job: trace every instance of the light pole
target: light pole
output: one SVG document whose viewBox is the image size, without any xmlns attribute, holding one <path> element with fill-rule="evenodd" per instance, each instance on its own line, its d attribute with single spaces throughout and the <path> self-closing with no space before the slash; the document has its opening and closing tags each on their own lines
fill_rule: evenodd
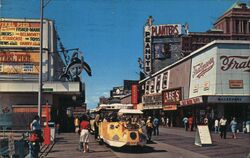
<svg viewBox="0 0 250 158">
<path fill-rule="evenodd" d="M 43 63 L 42 65 L 43 59 L 42 61 L 43 57 L 43 9 L 44 7 L 43 0 L 40 0 L 40 53 L 39 70 L 39 82 L 38 99 L 38 115 L 41 119 L 42 115 L 42 85 L 43 87 L 42 82 L 42 71 Z"/>
</svg>

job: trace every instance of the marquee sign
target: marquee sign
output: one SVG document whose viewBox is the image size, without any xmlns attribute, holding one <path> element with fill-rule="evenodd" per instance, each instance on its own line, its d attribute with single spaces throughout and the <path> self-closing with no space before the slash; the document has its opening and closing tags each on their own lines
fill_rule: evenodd
<svg viewBox="0 0 250 158">
<path fill-rule="evenodd" d="M 5 74 L 23 74 L 27 73 L 32 74 L 38 74 L 39 72 L 39 52 L 29 52 L 21 51 L 15 52 L 9 51 L 11 52 L 0 52 L 0 73 Z"/>
<path fill-rule="evenodd" d="M 0 62 L 5 63 L 24 63 L 37 62 L 38 64 L 39 60 L 39 54 L 34 52 L 1 52 L 0 55 Z"/>
<path fill-rule="evenodd" d="M 180 100 L 181 102 L 182 97 L 181 92 L 181 88 L 177 88 L 175 89 L 171 89 L 162 91 L 162 104 L 165 105 L 179 104 Z"/>
<path fill-rule="evenodd" d="M 38 22 L 26 22 L 6 21 L 0 21 L 0 47 L 39 47 L 40 45 L 40 23 Z"/>
</svg>

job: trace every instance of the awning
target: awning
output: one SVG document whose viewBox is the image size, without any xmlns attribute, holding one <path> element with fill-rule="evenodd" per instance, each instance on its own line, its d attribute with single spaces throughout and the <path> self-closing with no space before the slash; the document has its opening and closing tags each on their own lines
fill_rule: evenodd
<svg viewBox="0 0 250 158">
<path fill-rule="evenodd" d="M 178 107 L 182 107 L 191 105 L 203 103 L 203 99 L 202 96 L 198 96 L 200 97 L 197 97 L 186 99 L 180 101 L 180 106 Z"/>
</svg>

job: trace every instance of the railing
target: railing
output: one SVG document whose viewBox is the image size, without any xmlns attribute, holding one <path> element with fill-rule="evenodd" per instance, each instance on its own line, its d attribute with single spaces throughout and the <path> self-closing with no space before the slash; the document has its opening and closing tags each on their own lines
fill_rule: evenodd
<svg viewBox="0 0 250 158">
<path fill-rule="evenodd" d="M 11 156 L 16 155 L 21 158 L 25 156 L 23 155 L 26 155 L 28 151 L 28 147 L 27 142 L 25 146 L 25 143 L 26 139 L 28 136 L 29 130 L 0 130 L 0 157 L 4 157 L 8 156 L 13 157 Z"/>
</svg>

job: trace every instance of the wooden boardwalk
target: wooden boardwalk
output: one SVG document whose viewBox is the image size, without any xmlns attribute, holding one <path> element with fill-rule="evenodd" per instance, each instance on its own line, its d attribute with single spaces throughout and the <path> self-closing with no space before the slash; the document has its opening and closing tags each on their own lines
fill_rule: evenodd
<svg viewBox="0 0 250 158">
<path fill-rule="evenodd" d="M 94 135 L 90 135 L 90 141 L 89 146 L 90 150 L 89 153 L 85 153 L 81 152 L 78 150 L 79 142 L 79 135 L 75 133 L 63 133 L 59 135 L 56 140 L 57 140 L 53 147 L 46 157 L 47 158 L 86 158 L 97 158 L 102 157 L 102 158 L 106 157 L 111 158 L 116 158 L 115 154 L 112 152 L 110 148 L 109 148 L 105 145 L 99 145 L 98 142 L 96 142 L 93 136 Z"/>
</svg>

